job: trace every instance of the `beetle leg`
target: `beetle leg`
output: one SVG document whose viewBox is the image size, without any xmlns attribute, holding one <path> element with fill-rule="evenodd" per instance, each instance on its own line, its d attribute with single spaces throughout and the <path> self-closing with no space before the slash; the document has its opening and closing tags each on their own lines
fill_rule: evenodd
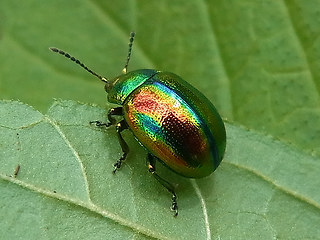
<svg viewBox="0 0 320 240">
<path fill-rule="evenodd" d="M 147 161 L 149 172 L 155 177 L 157 181 L 169 191 L 172 195 L 172 203 L 171 210 L 175 212 L 174 215 L 175 218 L 178 214 L 177 196 L 174 190 L 174 189 L 173 185 L 159 176 L 156 172 L 155 163 L 156 165 L 156 156 L 155 158 L 152 154 L 148 153 L 147 157 Z"/>
<path fill-rule="evenodd" d="M 127 144 L 124 140 L 121 134 L 122 131 L 126 129 L 128 129 L 127 122 L 126 124 L 125 120 L 121 120 L 116 126 L 117 136 L 118 134 L 118 139 L 122 149 L 123 153 L 119 160 L 114 164 L 114 168 L 113 173 L 114 173 L 121 167 L 122 163 L 126 158 L 127 155 L 129 151 L 129 148 Z"/>
<path fill-rule="evenodd" d="M 122 107 L 116 107 L 118 108 L 113 108 L 109 109 L 108 114 L 107 112 L 107 117 L 109 122 L 105 123 L 104 123 L 100 121 L 90 121 L 90 124 L 94 124 L 98 127 L 106 127 L 106 128 L 110 126 L 115 124 L 116 123 L 116 119 L 113 117 L 111 116 L 121 116 L 123 115 L 123 111 Z"/>
</svg>

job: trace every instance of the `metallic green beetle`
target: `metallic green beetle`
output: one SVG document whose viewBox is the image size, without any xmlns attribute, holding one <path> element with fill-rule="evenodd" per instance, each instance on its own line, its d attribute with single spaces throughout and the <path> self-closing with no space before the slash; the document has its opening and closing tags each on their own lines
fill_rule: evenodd
<svg viewBox="0 0 320 240">
<path fill-rule="evenodd" d="M 219 165 L 224 155 L 226 144 L 226 134 L 223 121 L 212 103 L 199 91 L 175 74 L 151 69 L 141 69 L 127 73 L 127 69 L 131 54 L 133 40 L 135 34 L 131 32 L 127 59 L 122 75 L 110 80 L 95 73 L 78 60 L 63 51 L 56 48 L 49 48 L 55 52 L 60 53 L 75 62 L 105 83 L 105 89 L 108 94 L 108 102 L 121 105 L 121 107 L 113 108 L 108 111 L 107 117 L 109 122 L 105 123 L 98 121 L 89 122 L 101 127 L 108 127 L 115 124 L 123 155 L 114 165 L 113 174 L 121 166 L 129 151 L 128 146 L 122 137 L 121 132 L 125 129 L 130 129 L 136 138 L 148 151 L 147 158 L 149 170 L 155 177 L 172 195 L 172 205 L 171 209 L 175 212 L 174 216 L 178 215 L 177 197 L 172 184 L 162 178 L 156 173 L 155 164 L 158 160 L 175 172 L 183 176 L 191 178 L 200 178 L 210 175 Z M 123 116 L 123 120 L 117 122 L 113 116 Z"/>
</svg>

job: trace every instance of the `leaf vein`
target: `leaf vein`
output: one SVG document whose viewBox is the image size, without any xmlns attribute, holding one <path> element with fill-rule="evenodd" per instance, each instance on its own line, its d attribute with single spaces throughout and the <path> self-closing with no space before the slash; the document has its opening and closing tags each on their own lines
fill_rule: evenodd
<svg viewBox="0 0 320 240">
<path fill-rule="evenodd" d="M 9 177 L 4 174 L 0 173 L 0 178 L 4 180 L 18 185 L 22 187 L 33 191 L 37 193 L 40 193 L 46 196 L 79 206 L 98 214 L 102 216 L 110 219 L 126 227 L 130 228 L 135 231 L 146 236 L 161 239 L 168 239 L 167 237 L 153 231 L 143 226 L 136 223 L 123 218 L 109 211 L 103 209 L 90 201 L 86 202 L 57 193 L 47 190 L 41 188 L 37 186 L 22 181 L 16 178 Z"/>
<path fill-rule="evenodd" d="M 200 201 L 202 208 L 204 217 L 205 227 L 207 235 L 207 240 L 211 240 L 211 234 L 209 220 L 206 204 L 201 192 L 201 191 L 197 183 L 194 179 L 192 179 L 190 180 L 193 187 L 194 188 L 197 195 Z"/>
<path fill-rule="evenodd" d="M 307 66 L 307 67 L 309 70 L 310 76 L 312 81 L 315 86 L 315 88 L 317 91 L 318 97 L 320 94 L 320 87 L 317 83 L 313 70 L 311 66 L 311 61 L 308 56 L 306 47 L 304 45 L 298 30 L 297 29 L 295 22 L 293 18 L 293 14 L 290 10 L 288 0 L 284 0 L 284 2 L 285 10 L 287 11 L 288 19 L 289 22 L 292 27 L 293 32 L 296 37 L 297 41 L 299 44 L 301 48 L 301 52 L 306 62 Z"/>
<path fill-rule="evenodd" d="M 86 193 L 87 191 L 89 201 L 91 202 L 90 192 L 88 180 L 86 176 L 86 173 L 84 165 L 82 163 L 81 159 L 79 155 L 75 149 L 57 124 L 52 120 L 48 117 L 45 117 L 46 120 L 55 128 L 58 133 L 62 138 L 69 148 L 77 160 L 80 166 L 83 176 L 86 188 Z"/>
<path fill-rule="evenodd" d="M 226 81 L 227 88 L 225 88 L 229 90 L 228 94 L 227 92 L 228 98 L 230 100 L 229 109 L 230 118 L 234 118 L 234 104 L 232 96 L 234 95 L 232 92 L 231 76 L 230 75 L 227 69 L 226 65 L 226 61 L 224 57 L 223 56 L 221 49 L 221 45 L 217 32 L 212 23 L 213 20 L 210 13 L 208 13 L 209 9 L 210 9 L 208 5 L 205 0 L 202 1 L 205 7 L 203 8 L 209 21 L 208 22 L 211 29 L 211 31 L 213 39 L 215 39 L 217 46 L 217 55 L 219 58 L 221 65 L 222 71 L 225 77 Z"/>
<path fill-rule="evenodd" d="M 224 163 L 231 165 L 249 172 L 259 177 L 265 181 L 269 183 L 275 187 L 275 189 L 277 189 L 289 195 L 318 209 L 319 211 L 320 209 L 320 204 L 315 201 L 311 199 L 309 199 L 293 190 L 291 190 L 282 186 L 279 184 L 278 184 L 269 177 L 258 172 L 253 169 L 251 169 L 248 167 L 244 166 L 234 163 L 225 161 Z"/>
</svg>

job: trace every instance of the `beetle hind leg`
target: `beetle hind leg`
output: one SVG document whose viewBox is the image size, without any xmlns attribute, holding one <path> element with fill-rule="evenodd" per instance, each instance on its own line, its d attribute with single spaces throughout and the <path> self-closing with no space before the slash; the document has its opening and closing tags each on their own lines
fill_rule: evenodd
<svg viewBox="0 0 320 240">
<path fill-rule="evenodd" d="M 173 185 L 164 179 L 159 176 L 156 172 L 155 166 L 156 162 L 156 156 L 155 158 L 152 154 L 148 153 L 147 158 L 148 168 L 150 173 L 155 177 L 157 181 L 169 191 L 172 195 L 172 201 L 171 210 L 174 211 L 174 216 L 175 218 L 178 214 L 177 196 L 174 190 L 174 189 Z"/>
</svg>

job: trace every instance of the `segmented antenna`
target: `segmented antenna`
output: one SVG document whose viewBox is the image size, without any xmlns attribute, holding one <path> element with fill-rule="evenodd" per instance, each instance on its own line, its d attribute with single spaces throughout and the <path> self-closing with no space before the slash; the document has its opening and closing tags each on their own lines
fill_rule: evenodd
<svg viewBox="0 0 320 240">
<path fill-rule="evenodd" d="M 131 32 L 130 34 L 129 45 L 128 43 L 129 47 L 128 54 L 127 56 L 126 63 L 122 71 L 125 75 L 127 72 L 128 64 L 131 56 L 132 48 L 135 35 L 135 32 Z"/>
<path fill-rule="evenodd" d="M 104 77 L 101 76 L 95 72 L 90 69 L 85 65 L 77 59 L 72 56 L 64 51 L 54 47 L 50 47 L 49 49 L 54 52 L 58 53 L 73 61 L 77 64 L 79 65 L 87 71 L 98 78 L 102 81 L 106 83 L 108 83 L 108 80 Z"/>
</svg>

